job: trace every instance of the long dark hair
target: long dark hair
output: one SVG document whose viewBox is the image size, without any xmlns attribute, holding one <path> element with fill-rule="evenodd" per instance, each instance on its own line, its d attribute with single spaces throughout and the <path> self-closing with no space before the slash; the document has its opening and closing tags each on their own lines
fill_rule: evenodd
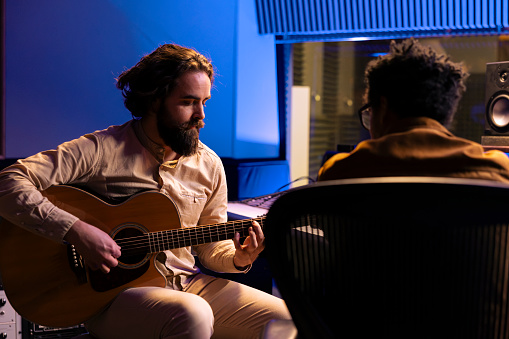
<svg viewBox="0 0 509 339">
<path fill-rule="evenodd" d="M 195 50 L 174 44 L 166 44 L 159 47 L 151 53 L 145 56 L 133 67 L 121 73 L 117 80 L 117 86 L 122 92 L 125 107 L 132 113 L 133 117 L 140 118 L 146 113 L 150 106 L 155 100 L 166 96 L 172 91 L 176 84 L 179 77 L 184 73 L 188 71 L 202 71 L 207 74 L 212 84 L 214 75 L 213 67 L 210 60 Z"/>
</svg>

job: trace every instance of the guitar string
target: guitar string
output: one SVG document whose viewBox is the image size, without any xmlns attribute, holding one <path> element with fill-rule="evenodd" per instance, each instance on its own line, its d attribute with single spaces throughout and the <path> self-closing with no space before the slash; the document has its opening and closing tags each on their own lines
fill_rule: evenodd
<svg viewBox="0 0 509 339">
<path fill-rule="evenodd" d="M 150 252 L 151 253 L 173 248 L 178 248 L 192 245 L 193 243 L 197 244 L 229 239 L 233 238 L 234 233 L 239 231 L 244 235 L 246 228 L 236 229 L 238 228 L 229 228 L 224 230 L 214 231 L 198 232 L 187 230 L 180 230 L 166 231 L 149 234 L 144 234 L 135 241 L 125 242 L 119 244 L 125 254 L 130 254 L 138 249 L 142 249 L 146 252 Z"/>
<path fill-rule="evenodd" d="M 145 239 L 147 235 L 164 234 L 173 232 L 182 233 L 198 233 L 196 234 L 206 233 L 206 230 L 212 230 L 207 233 L 212 234 L 215 229 L 222 231 L 226 229 L 227 230 L 235 230 L 238 223 L 242 226 L 247 223 L 251 224 L 251 219 L 247 220 L 237 221 L 231 221 L 223 224 L 207 225 L 203 225 L 199 226 L 166 230 L 155 232 L 144 233 L 139 236 L 135 236 L 127 238 L 121 238 L 117 241 L 125 240 L 129 241 L 134 239 L 135 240 L 141 238 Z M 252 219 L 255 220 L 263 222 L 263 218 L 258 219 Z M 197 236 L 195 235 L 190 235 L 193 237 Z M 228 225 L 233 225 L 233 229 L 231 226 Z"/>
<path fill-rule="evenodd" d="M 218 230 L 205 230 L 202 232 L 198 232 L 195 230 L 177 230 L 148 233 L 138 236 L 134 239 L 120 239 L 116 242 L 121 246 L 126 247 L 126 245 L 141 244 L 148 244 L 149 241 L 157 243 L 160 242 L 171 242 L 175 243 L 186 242 L 191 239 L 206 238 L 217 237 L 223 235 L 227 235 L 232 233 L 232 231 L 245 231 L 245 228 L 228 228 L 230 229 Z"/>
<path fill-rule="evenodd" d="M 193 227 L 183 228 L 154 232 L 145 233 L 141 235 L 127 238 L 121 238 L 116 241 L 124 252 L 139 249 L 144 249 L 149 248 L 150 252 L 158 252 L 168 247 L 173 248 L 183 247 L 191 245 L 195 239 L 199 244 L 202 239 L 203 243 L 221 240 L 227 240 L 232 236 L 231 232 L 237 233 L 239 224 L 241 233 L 244 233 L 250 226 L 246 228 L 246 224 L 251 225 L 251 218 L 248 220 L 232 221 L 221 224 L 211 225 L 204 225 Z M 263 226 L 264 217 L 261 217 L 252 219 L 257 221 Z"/>
<path fill-rule="evenodd" d="M 175 230 L 168 232 L 167 231 L 143 235 L 134 240 L 122 241 L 118 243 L 125 250 L 150 247 L 152 251 L 157 251 L 155 248 L 159 249 L 183 247 L 194 243 L 204 243 L 232 238 L 234 233 L 239 232 L 244 234 L 247 228 L 238 229 L 237 227 L 231 228 L 226 228 L 219 230 L 205 230 L 205 232 L 196 232 L 196 230 Z"/>
<path fill-rule="evenodd" d="M 203 234 L 207 237 L 214 236 L 218 234 L 225 234 L 225 230 L 229 234 L 232 230 L 235 231 L 237 225 L 240 224 L 241 226 L 241 230 L 245 229 L 244 225 L 248 223 L 252 220 L 245 221 L 234 221 L 222 224 L 216 225 L 208 225 L 177 229 L 167 230 L 156 232 L 145 233 L 141 235 L 127 238 L 122 238 L 118 239 L 117 243 L 121 243 L 126 244 L 134 242 L 138 240 L 146 241 L 147 236 L 160 237 L 168 237 L 168 233 L 182 233 L 184 236 L 184 238 L 194 238 L 198 237 Z M 214 233 L 215 229 L 219 231 L 219 233 Z M 262 222 L 262 219 L 258 220 Z"/>
</svg>

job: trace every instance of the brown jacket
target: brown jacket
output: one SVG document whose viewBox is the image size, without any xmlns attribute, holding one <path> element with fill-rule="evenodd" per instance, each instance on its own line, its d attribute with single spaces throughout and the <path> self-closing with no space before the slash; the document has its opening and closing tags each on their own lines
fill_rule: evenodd
<svg viewBox="0 0 509 339">
<path fill-rule="evenodd" d="M 472 141 L 454 136 L 443 126 L 435 120 L 423 117 L 403 119 L 389 129 L 389 133 L 379 138 L 360 142 L 356 148 L 350 153 L 339 153 L 330 158 L 319 171 L 318 181 L 350 178 L 395 176 L 420 176 L 451 177 L 481 179 L 500 181 L 509 183 L 509 158 L 503 153 L 499 151 L 491 151 L 485 152 L 481 145 Z"/>
</svg>

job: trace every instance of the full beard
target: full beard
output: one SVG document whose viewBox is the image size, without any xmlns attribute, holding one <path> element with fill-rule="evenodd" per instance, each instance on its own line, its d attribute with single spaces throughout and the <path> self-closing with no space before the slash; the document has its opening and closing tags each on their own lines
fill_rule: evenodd
<svg viewBox="0 0 509 339">
<path fill-rule="evenodd" d="M 181 124 L 176 124 L 169 119 L 165 118 L 167 115 L 160 112 L 157 116 L 157 124 L 159 135 L 165 144 L 177 153 L 183 156 L 190 156 L 197 153 L 199 142 L 199 131 L 204 125 L 203 121 L 199 119 L 192 119 Z"/>
</svg>

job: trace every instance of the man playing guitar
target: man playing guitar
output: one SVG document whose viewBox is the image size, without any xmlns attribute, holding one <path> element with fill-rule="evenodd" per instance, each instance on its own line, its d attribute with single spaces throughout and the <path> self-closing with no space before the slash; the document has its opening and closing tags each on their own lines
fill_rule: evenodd
<svg viewBox="0 0 509 339">
<path fill-rule="evenodd" d="M 36 246 L 45 244 L 18 265 L 11 261 L 24 255 L 0 255 L 0 267 L 9 299 L 9 285 L 15 291 L 10 294 L 15 299 L 20 297 L 18 312 L 32 314 L 27 319 L 47 325 L 60 325 L 82 320 L 91 334 L 100 338 L 207 338 L 212 336 L 238 338 L 258 338 L 264 325 L 272 319 L 291 319 L 286 305 L 278 298 L 244 285 L 202 274 L 195 264 L 195 254 L 204 266 L 218 272 L 246 272 L 264 247 L 264 234 L 258 222 L 252 221 L 244 228 L 246 239 L 241 243 L 241 231 L 231 230 L 227 220 L 227 193 L 225 173 L 219 157 L 199 140 L 199 131 L 203 126 L 205 102 L 209 100 L 214 71 L 209 60 L 194 50 L 167 43 L 144 57 L 132 68 L 123 72 L 117 80 L 117 86 L 122 92 L 126 107 L 134 118 L 122 125 L 94 132 L 22 160 L 0 172 L 0 214 L 5 221 L 0 233 L 4 248 L 15 242 L 9 239 L 26 240 Z M 29 305 L 22 293 L 39 287 L 40 292 Z M 28 283 L 8 279 L 7 269 L 12 269 L 15 277 L 29 276 Z M 132 247 L 140 248 L 140 261 L 130 259 L 127 254 Z M 152 233 L 151 225 L 163 222 L 176 231 L 169 234 L 160 226 Z M 56 267 L 37 271 L 43 260 Z M 53 282 L 61 272 L 71 272 L 60 282 Z M 62 190 L 61 184 L 80 188 L 77 193 L 69 187 Z M 50 315 L 42 321 L 36 319 L 42 312 Z M 131 278 L 129 273 L 116 272 L 144 271 Z M 74 310 L 65 308 L 72 303 L 79 304 Z M 157 199 L 144 193 L 157 191 Z M 53 314 L 47 307 L 56 306 Z M 74 318 L 82 310 L 88 311 Z M 198 225 L 215 225 L 204 228 Z"/>
</svg>

